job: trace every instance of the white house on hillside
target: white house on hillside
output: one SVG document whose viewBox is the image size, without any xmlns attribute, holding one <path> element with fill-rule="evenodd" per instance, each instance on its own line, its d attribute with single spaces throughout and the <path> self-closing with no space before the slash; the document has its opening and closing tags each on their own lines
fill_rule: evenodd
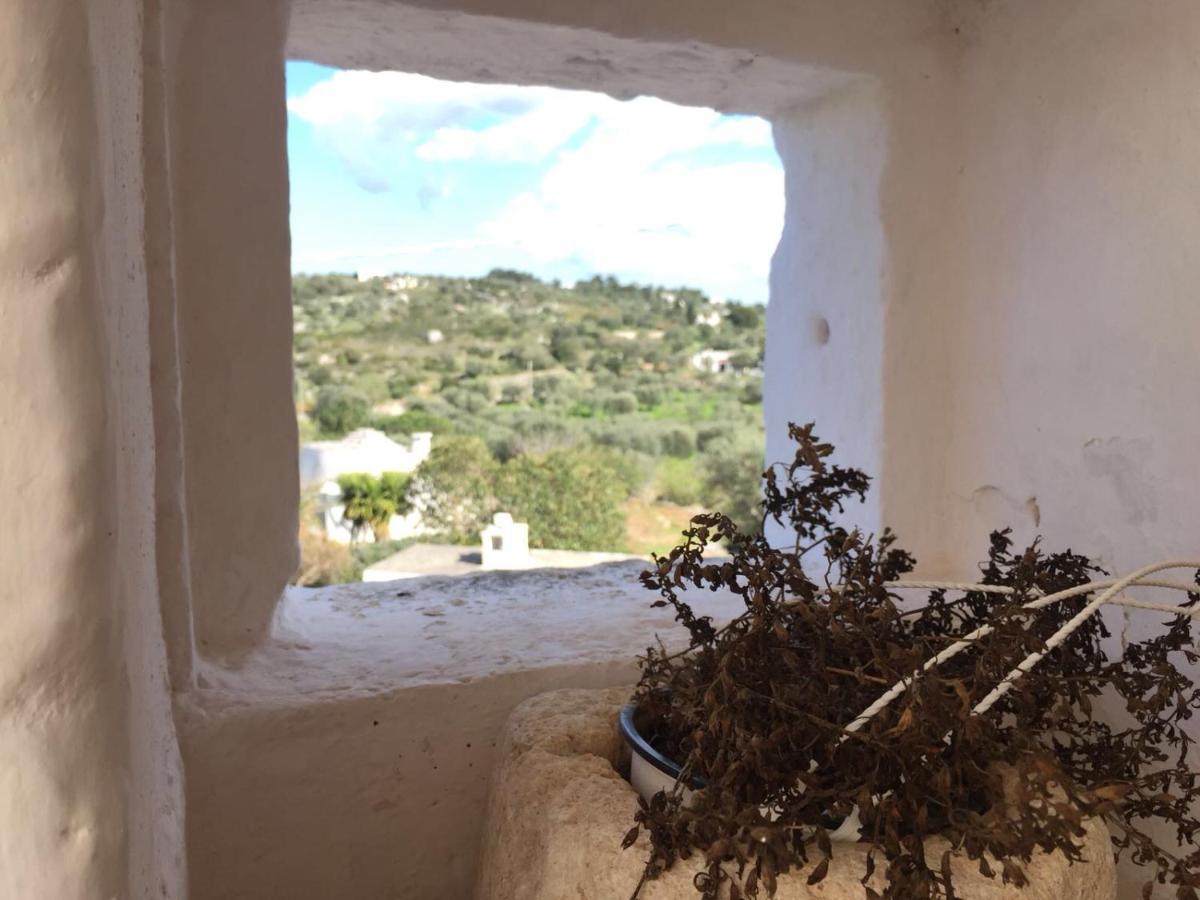
<svg viewBox="0 0 1200 900">
<path fill-rule="evenodd" d="M 693 367 L 697 370 L 712 373 L 723 373 L 732 370 L 732 351 L 724 350 L 704 349 L 692 355 L 691 362 Z"/>
<path fill-rule="evenodd" d="M 364 428 L 352 432 L 341 440 L 315 442 L 304 445 L 300 451 L 300 474 L 302 487 L 319 486 L 319 518 L 327 538 L 340 543 L 350 543 L 353 536 L 343 517 L 345 507 L 340 503 L 341 491 L 336 480 L 341 474 L 364 473 L 377 477 L 386 472 L 411 473 L 430 455 L 433 434 L 426 432 L 414 433 L 408 446 L 393 440 L 378 430 Z M 419 512 L 414 511 L 393 517 L 389 527 L 393 540 L 420 534 L 423 528 Z M 373 541 L 373 536 L 369 533 L 358 536 L 360 540 Z"/>
<path fill-rule="evenodd" d="M 312 442 L 301 446 L 299 461 L 300 482 L 302 487 L 314 486 L 349 473 L 366 473 L 377 477 L 384 472 L 412 472 L 429 456 L 433 434 L 426 432 L 419 432 L 412 435 L 408 446 L 393 440 L 379 430 L 364 428 L 353 431 L 341 440 Z"/>
</svg>

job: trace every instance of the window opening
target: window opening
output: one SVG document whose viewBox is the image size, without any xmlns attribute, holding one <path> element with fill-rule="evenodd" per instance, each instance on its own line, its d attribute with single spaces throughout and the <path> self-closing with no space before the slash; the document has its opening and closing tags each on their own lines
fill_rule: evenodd
<svg viewBox="0 0 1200 900">
<path fill-rule="evenodd" d="M 595 92 L 447 82 L 404 73 L 340 71 L 304 63 L 288 63 L 296 393 L 303 497 L 299 583 L 312 585 L 489 568 L 585 564 L 620 554 L 643 556 L 669 549 L 693 513 L 716 508 L 744 521 L 752 519 L 762 465 L 762 366 L 767 274 L 783 217 L 783 176 L 767 121 L 643 97 L 623 101 Z"/>
</svg>

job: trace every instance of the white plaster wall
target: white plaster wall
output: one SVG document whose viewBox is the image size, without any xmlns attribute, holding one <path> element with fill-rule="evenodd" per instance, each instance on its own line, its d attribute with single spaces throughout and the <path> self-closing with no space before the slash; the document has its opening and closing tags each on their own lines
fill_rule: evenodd
<svg viewBox="0 0 1200 900">
<path fill-rule="evenodd" d="M 532 10 L 520 3 L 405 4 L 384 0 L 294 0 L 288 44 L 289 55 L 347 68 L 394 69 L 461 81 L 537 84 L 601 91 L 620 98 L 648 94 L 676 102 L 769 116 L 802 100 L 820 96 L 847 79 L 843 72 L 789 51 L 778 55 L 762 51 L 764 43 L 778 44 L 778 28 L 799 27 L 801 17 L 790 3 L 765 3 L 761 17 L 732 17 L 725 13 L 716 22 L 697 5 L 683 18 L 673 3 L 653 2 L 620 9 L 608 4 L 559 3 Z M 733 40 L 746 24 L 754 38 L 747 44 Z"/>
<path fill-rule="evenodd" d="M 129 898 L 185 898 L 187 894 L 184 824 L 184 776 L 171 705 L 171 689 L 157 576 L 155 452 L 149 337 L 150 308 L 159 298 L 151 292 L 146 270 L 148 222 L 145 217 L 144 157 L 146 146 L 143 73 L 158 76 L 146 61 L 144 44 L 157 41 L 157 1 L 103 0 L 88 4 L 99 137 L 93 151 L 102 176 L 103 225 L 99 235 L 98 277 L 106 298 L 104 322 L 113 399 L 109 418 L 116 450 L 117 587 L 123 626 L 123 682 L 129 693 L 128 753 L 128 893 Z"/>
<path fill-rule="evenodd" d="M 193 900 L 469 897 L 473 886 L 497 741 L 512 707 L 531 696 L 556 687 L 599 687 L 634 683 L 635 659 L 657 632 L 672 647 L 686 635 L 666 612 L 649 608 L 650 595 L 637 581 L 644 562 L 633 560 L 574 569 L 497 572 L 289 591 L 277 612 L 272 639 L 260 645 L 237 671 L 200 662 L 200 687 L 181 701 L 181 725 L 187 736 L 189 859 Z M 696 598 L 698 612 L 723 622 L 740 606 L 736 597 L 702 591 Z"/>
<path fill-rule="evenodd" d="M 659 96 L 772 116 L 788 177 L 788 219 L 775 260 L 766 365 L 768 457 L 780 455 L 780 430 L 788 419 L 815 419 L 851 462 L 878 474 L 877 494 L 860 521 L 896 526 L 928 575 L 969 573 L 990 528 L 1006 522 L 1126 566 L 1148 557 L 1195 550 L 1195 476 L 1188 451 L 1200 427 L 1186 407 L 1200 379 L 1192 352 L 1199 308 L 1191 300 L 1198 214 L 1191 185 L 1197 139 L 1195 94 L 1198 11 L 1178 0 L 1154 0 L 1135 9 L 1111 0 L 1008 5 L 754 0 L 732 15 L 728 3 L 702 0 L 681 16 L 675 3 L 597 4 L 504 0 L 403 4 L 389 0 L 295 0 L 289 52 L 331 64 L 413 70 L 443 77 L 544 83 Z M 249 498 L 262 510 L 291 501 L 266 461 L 290 459 L 294 438 L 284 345 L 254 341 L 289 337 L 278 274 L 265 275 L 248 260 L 285 262 L 285 194 L 270 173 L 283 154 L 280 70 L 282 14 L 273 2 L 238 12 L 221 0 L 191 18 L 175 99 L 189 111 L 176 162 L 233 169 L 234 181 L 194 179 L 181 187 L 182 242 L 195 257 L 181 264 L 181 354 L 190 524 L 210 528 Z M 247 524 L 247 537 L 192 535 L 198 632 L 218 649 L 260 636 L 290 551 L 291 523 L 280 518 Z M 237 457 L 256 478 L 203 494 L 228 472 L 230 436 L 248 425 L 266 436 Z M 214 145 L 207 132 L 231 121 L 245 130 L 232 149 Z M 239 377 L 233 403 L 227 373 L 266 374 L 262 383 Z M 265 176 L 268 183 L 237 181 L 243 169 Z M 203 271 L 228 255 L 231 268 Z"/>
<path fill-rule="evenodd" d="M 887 154 L 886 119 L 879 87 L 867 78 L 781 115 L 774 120 L 775 144 L 785 168 L 786 211 L 784 228 L 772 262 L 764 370 L 764 410 L 767 461 L 790 461 L 795 449 L 787 437 L 787 423 L 816 421 L 818 435 L 838 447 L 837 461 L 875 473 L 881 470 L 884 447 L 883 390 L 885 236 L 879 210 L 880 183 Z M 879 527 L 880 495 L 872 493 L 866 506 L 852 508 L 849 518 L 871 528 Z M 782 528 L 773 528 L 779 541 L 787 540 Z"/>
<path fill-rule="evenodd" d="M 878 473 L 878 522 L 895 526 L 927 575 L 959 577 L 972 573 L 992 528 L 1011 525 L 1019 542 L 1043 533 L 1049 546 L 1090 553 L 1118 572 L 1163 557 L 1195 557 L 1200 551 L 1200 483 L 1191 449 L 1200 437 L 1200 422 L 1192 412 L 1200 387 L 1195 347 L 1200 328 L 1197 181 L 1194 162 L 1200 149 L 1200 106 L 1196 95 L 1200 10 L 1186 3 L 1065 3 L 963 7 L 955 45 L 943 58 L 881 86 L 886 137 L 876 205 L 883 240 L 878 317 L 841 299 L 841 313 L 873 341 L 882 365 L 864 340 L 843 363 L 850 371 L 824 383 L 808 374 L 818 360 L 788 358 L 805 333 L 804 310 L 781 289 L 799 243 L 795 217 L 809 207 L 824 211 L 823 226 L 837 232 L 862 181 L 875 165 L 835 165 L 844 159 L 864 161 L 870 140 L 849 139 L 820 177 L 793 194 L 792 179 L 837 139 L 840 130 L 823 103 L 777 120 L 776 135 L 789 174 L 788 224 L 776 256 L 768 328 L 766 411 L 769 435 L 796 409 L 813 409 L 823 431 L 835 436 L 855 428 L 878 438 L 848 460 Z M 855 262 L 878 233 L 867 202 L 859 220 L 821 253 L 795 259 L 796 285 L 856 285 Z M 1108 618 L 1117 635 L 1142 636 L 1152 623 L 1140 613 Z M 1144 876 L 1123 867 L 1122 895 L 1136 896 Z M 806 127 L 810 133 L 789 148 L 789 130 Z M 831 321 L 829 348 L 837 348 L 839 324 Z M 862 129 L 869 113 L 847 121 Z"/>
<path fill-rule="evenodd" d="M 1200 483 L 1194 449 L 1200 441 L 1198 339 L 1200 335 L 1200 253 L 1199 94 L 1200 7 L 1179 1 L 1132 5 L 1104 1 L 1055 3 L 1039 9 L 992 7 L 970 25 L 963 89 L 964 190 L 957 251 L 966 262 L 966 282 L 953 321 L 951 416 L 955 426 L 946 472 L 942 515 L 961 561 L 975 556 L 986 532 L 997 520 L 1012 522 L 1023 537 L 1042 532 L 1050 547 L 1070 546 L 1121 572 L 1155 559 L 1200 556 Z M 1143 614 L 1114 612 L 1107 618 L 1114 633 L 1135 639 L 1157 622 Z M 1124 895 L 1134 898 L 1144 877 L 1123 866 Z"/>
<path fill-rule="evenodd" d="M 529 81 L 661 96 L 772 115 L 788 175 L 788 220 L 775 260 L 771 321 L 768 358 L 767 421 L 773 441 L 788 418 L 815 418 L 853 461 L 878 475 L 877 504 L 867 523 L 897 525 L 928 573 L 960 573 L 975 562 L 992 522 L 1011 522 L 1022 535 L 1078 533 L 1095 551 L 1112 556 L 1120 543 L 1136 558 L 1164 549 L 1162 531 L 1188 532 L 1185 493 L 1171 488 L 1188 480 L 1184 452 L 1197 424 L 1179 413 L 1176 399 L 1194 387 L 1187 349 L 1198 306 L 1185 301 L 1192 274 L 1186 236 L 1195 225 L 1188 187 L 1192 146 L 1195 12 L 1181 0 L 1158 0 L 1136 11 L 1114 0 L 1019 4 L 752 2 L 734 16 L 723 2 L 693 3 L 683 17 L 674 3 L 584 4 L 507 0 L 399 3 L 394 0 L 295 0 L 288 50 L 296 55 L 346 66 L 406 68 L 444 77 Z M 823 358 L 785 358 L 822 331 L 821 317 L 831 326 Z M 485 33 L 503 36 L 483 53 Z M 813 312 L 822 304 L 841 322 Z"/>
<path fill-rule="evenodd" d="M 194 632 L 192 614 L 191 569 L 188 549 L 179 352 L 177 329 L 178 311 L 175 292 L 167 100 L 172 78 L 167 70 L 167 17 L 162 0 L 154 0 L 145 4 L 143 31 L 146 75 L 143 88 L 143 123 L 146 271 L 147 292 L 151 298 L 149 327 L 151 388 L 154 417 L 155 471 L 155 531 L 158 584 L 172 685 L 176 691 L 184 691 L 193 685 Z"/>
<path fill-rule="evenodd" d="M 990 519 L 1006 513 L 1028 533 L 1036 527 L 1051 543 L 1098 555 L 1120 571 L 1157 558 L 1200 554 L 1200 481 L 1193 449 L 1200 443 L 1198 337 L 1200 333 L 1200 204 L 1200 97 L 1196 90 L 1200 68 L 1200 7 L 1183 1 L 1131 5 L 1104 0 L 1048 4 L 1044 9 L 990 7 L 971 27 L 972 48 L 964 74 L 963 131 L 965 145 L 961 252 L 970 272 L 954 317 L 952 406 L 955 432 L 947 475 L 947 526 L 977 544 Z"/>
<path fill-rule="evenodd" d="M 292 397 L 292 327 L 283 53 L 288 5 L 282 0 L 246 4 L 237 0 L 167 0 L 168 123 L 184 505 L 196 645 L 202 654 L 236 657 L 263 636 L 280 593 L 297 566 L 298 487 L 296 469 L 297 428 Z"/>
<path fill-rule="evenodd" d="M 941 45 L 954 26 L 952 6 L 936 0 L 842 0 L 743 0 L 735 9 L 725 0 L 691 0 L 683 15 L 676 0 L 643 0 L 637 3 L 596 3 L 578 0 L 551 3 L 536 0 L 294 0 L 288 54 L 346 68 L 398 69 L 458 80 L 534 83 L 599 90 L 623 97 L 645 92 L 673 101 L 769 115 L 802 98 L 821 95 L 836 72 L 865 72 L 880 76 L 910 67 L 914 47 Z"/>
<path fill-rule="evenodd" d="M 104 0 L 91 4 L 39 0 L 0 5 L 0 158 L 0 290 L 10 348 L 0 365 L 0 416 L 6 431 L 0 450 L 0 489 L 23 511 L 19 526 L 7 531 L 3 547 L 4 592 L 0 597 L 0 897 L 19 899 L 185 897 L 180 764 L 171 718 L 154 561 L 154 446 L 149 384 L 148 320 L 141 197 L 142 5 L 132 0 Z"/>
</svg>

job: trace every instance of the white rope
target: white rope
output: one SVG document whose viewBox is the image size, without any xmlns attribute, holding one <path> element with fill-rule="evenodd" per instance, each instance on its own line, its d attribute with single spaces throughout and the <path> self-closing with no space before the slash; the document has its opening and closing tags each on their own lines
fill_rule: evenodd
<svg viewBox="0 0 1200 900">
<path fill-rule="evenodd" d="M 1140 578 L 1158 571 L 1179 568 L 1200 568 L 1200 563 L 1185 561 L 1168 561 L 1149 565 L 1119 580 L 1089 603 L 1046 641 L 1044 648 L 1031 654 L 1015 668 L 982 700 L 972 709 L 972 715 L 983 714 L 1008 692 L 1018 679 L 1028 672 L 1047 654 L 1064 641 L 1107 601 L 1125 587 L 1136 582 Z"/>
<path fill-rule="evenodd" d="M 1103 605 L 1110 604 L 1188 615 L 1200 615 L 1200 611 L 1144 602 L 1116 595 L 1127 587 L 1148 586 L 1184 591 L 1190 593 L 1200 591 L 1200 585 L 1147 579 L 1145 575 L 1171 568 L 1190 568 L 1200 570 L 1200 561 L 1166 561 L 1147 566 L 1123 578 L 1091 582 L 1039 598 L 1023 605 L 1022 610 L 1036 610 L 1067 598 L 1102 590 L 1102 594 L 1090 603 L 1047 642 L 1045 649 L 1028 657 L 1001 682 L 971 713 L 978 714 L 987 710 L 1048 652 L 1064 640 Z M 846 726 L 845 732 L 849 734 L 857 732 L 905 691 L 910 683 L 922 674 L 948 660 L 995 630 L 992 625 L 983 625 L 942 650 L 910 676 L 897 682 Z M 888 589 L 907 589 L 950 590 L 1005 594 L 1015 593 L 1010 587 L 956 582 L 895 581 L 884 583 Z"/>
<path fill-rule="evenodd" d="M 893 581 L 884 583 L 884 587 L 891 589 L 906 589 L 947 590 L 1008 595 L 1015 593 L 1015 589 L 1005 586 L 948 582 Z M 1105 604 L 1176 614 L 1200 617 L 1200 607 L 1193 609 L 1137 600 L 1123 595 L 1107 599 Z M 1150 587 L 1170 589 L 1190 593 L 1200 593 L 1200 584 L 1153 579 L 1141 579 L 1126 587 Z M 1073 590 L 1076 595 L 1116 584 L 1116 578 L 1088 583 Z M 902 618 L 923 610 L 910 610 L 900 612 Z M 1031 609 L 1041 608 L 1046 603 L 1032 604 L 1026 606 Z M 1058 599 L 1064 599 L 1072 593 L 1056 595 Z"/>
<path fill-rule="evenodd" d="M 966 592 L 989 593 L 1009 595 L 1017 592 L 1013 587 L 961 582 L 921 581 L 898 580 L 882 583 L 888 590 L 897 589 L 949 590 Z M 1128 586 L 1133 587 L 1151 587 L 1166 588 L 1189 592 L 1200 592 L 1200 586 L 1195 583 L 1150 579 L 1140 579 Z M 1111 579 L 1091 582 L 1074 589 L 1076 593 L 1086 593 L 1091 590 L 1107 587 L 1117 583 L 1117 579 Z"/>
</svg>

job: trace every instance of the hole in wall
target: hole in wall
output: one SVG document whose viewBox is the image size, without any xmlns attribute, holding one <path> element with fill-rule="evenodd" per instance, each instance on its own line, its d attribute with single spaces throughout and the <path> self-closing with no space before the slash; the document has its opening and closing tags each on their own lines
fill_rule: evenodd
<svg viewBox="0 0 1200 900">
<path fill-rule="evenodd" d="M 783 220 L 783 174 L 769 122 L 645 97 L 622 101 L 597 92 L 447 82 L 399 72 L 355 72 L 290 62 L 288 88 L 297 404 L 301 436 L 301 477 L 311 501 L 302 514 L 302 555 L 337 557 L 327 543 L 349 544 L 355 561 L 330 574 L 302 564 L 301 573 L 322 582 L 380 578 L 379 573 L 459 574 L 482 557 L 457 550 L 401 564 L 384 560 L 383 545 L 456 539 L 480 545 L 479 527 L 500 510 L 527 524 L 530 553 L 567 547 L 583 552 L 665 553 L 701 507 L 754 520 L 762 455 L 762 362 L 768 272 Z M 559 494 L 591 504 L 554 523 L 555 503 L 538 501 L 532 472 L 529 496 L 512 491 L 472 521 L 443 521 L 437 509 L 465 510 L 461 497 L 429 498 L 446 487 L 423 476 L 421 467 L 466 436 L 497 472 L 549 464 L 585 469 L 603 456 L 613 476 L 587 478 Z M 385 528 L 349 515 L 353 476 L 397 471 L 414 487 Z M 745 470 L 751 476 L 736 484 L 719 473 Z M 600 485 L 621 496 L 597 502 Z M 388 440 L 401 446 L 388 463 Z M 597 510 L 615 501 L 616 516 Z"/>
<path fill-rule="evenodd" d="M 814 343 L 818 346 L 824 346 L 829 343 L 831 332 L 829 321 L 824 317 L 819 316 L 814 319 L 813 326 L 813 335 Z"/>
</svg>

